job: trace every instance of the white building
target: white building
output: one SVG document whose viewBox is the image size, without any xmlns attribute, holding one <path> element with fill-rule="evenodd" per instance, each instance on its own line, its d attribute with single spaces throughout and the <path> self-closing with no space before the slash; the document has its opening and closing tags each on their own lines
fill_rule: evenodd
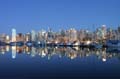
<svg viewBox="0 0 120 79">
<path fill-rule="evenodd" d="M 32 41 L 36 41 L 36 33 L 33 29 L 31 32 L 31 39 Z"/>
<path fill-rule="evenodd" d="M 13 28 L 12 31 L 12 42 L 16 42 L 16 29 Z"/>
</svg>

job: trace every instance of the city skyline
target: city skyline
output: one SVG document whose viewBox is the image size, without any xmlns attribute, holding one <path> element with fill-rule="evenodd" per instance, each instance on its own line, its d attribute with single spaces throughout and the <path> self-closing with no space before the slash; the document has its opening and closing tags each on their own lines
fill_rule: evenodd
<svg viewBox="0 0 120 79">
<path fill-rule="evenodd" d="M 120 78 L 120 0 L 0 0 L 0 79 L 21 79 L 19 78 L 28 79 L 43 78 L 47 79 L 66 78 L 70 79 L 81 78 L 114 78 Z"/>
<path fill-rule="evenodd" d="M 38 40 L 41 39 L 41 38 L 51 40 L 47 38 L 49 38 L 53 39 L 53 38 L 57 39 L 55 38 L 60 38 L 55 35 L 60 35 L 61 37 L 65 37 L 70 39 L 71 37 L 73 41 L 76 41 L 78 39 L 80 40 L 86 37 L 87 39 L 87 37 L 91 39 L 96 39 L 96 34 L 100 40 L 100 38 L 102 39 L 106 39 L 108 36 L 110 40 L 110 36 L 113 35 L 112 37 L 114 36 L 115 39 L 117 35 L 118 36 L 119 36 L 120 30 L 120 26 L 117 26 L 119 27 L 112 29 L 114 28 L 107 27 L 106 25 L 102 25 L 97 28 L 93 30 L 87 29 L 78 29 L 74 28 L 64 29 L 59 28 L 61 29 L 57 29 L 60 31 L 55 31 L 51 28 L 48 27 L 48 29 L 41 29 L 38 31 L 32 30 L 28 32 L 25 33 L 19 32 L 18 33 L 14 27 L 11 31 L 11 34 L 3 33 L 0 34 L 1 36 L 1 40 L 3 40 L 2 37 L 4 37 L 6 34 L 6 39 L 11 39 L 11 41 L 19 41 L 19 38 L 17 40 L 17 36 L 20 35 L 20 37 L 25 38 L 24 37 L 24 35 L 29 34 L 31 34 L 31 39 L 28 40 L 33 41 L 35 41 L 37 35 Z M 118 41 L 119 39 L 120 37 L 118 37 Z M 45 36 L 46 35 L 46 38 L 44 38 Z M 44 33 L 45 35 L 43 35 Z M 24 41 L 23 39 L 22 41 Z M 22 36 L 23 34 L 23 37 Z"/>
</svg>

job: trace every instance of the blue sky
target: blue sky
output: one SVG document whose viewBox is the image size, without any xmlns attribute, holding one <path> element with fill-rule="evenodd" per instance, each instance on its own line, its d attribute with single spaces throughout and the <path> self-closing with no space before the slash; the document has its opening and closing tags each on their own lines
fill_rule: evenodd
<svg viewBox="0 0 120 79">
<path fill-rule="evenodd" d="M 120 0 L 0 0 L 0 33 L 6 32 L 4 33 L 9 33 L 11 32 L 11 28 L 16 28 L 17 30 L 17 32 L 21 32 L 25 33 L 30 31 L 33 29 L 38 31 L 38 30 L 42 29 L 40 28 L 47 29 L 48 27 L 52 27 L 54 31 L 62 28 L 66 29 L 69 28 L 74 27 L 77 29 L 82 28 L 89 29 L 93 29 L 92 25 L 95 24 L 97 28 L 98 27 L 103 24 L 105 24 L 110 27 L 114 27 L 118 26 L 119 23 L 120 25 Z"/>
</svg>

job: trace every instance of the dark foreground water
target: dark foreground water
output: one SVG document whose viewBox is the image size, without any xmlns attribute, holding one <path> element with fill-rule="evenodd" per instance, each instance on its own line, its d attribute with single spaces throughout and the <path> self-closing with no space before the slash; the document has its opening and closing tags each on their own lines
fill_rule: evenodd
<svg viewBox="0 0 120 79">
<path fill-rule="evenodd" d="M 43 49 L 45 48 L 40 48 L 37 50 L 33 48 L 31 48 L 29 53 L 21 49 L 18 50 L 20 51 L 16 51 L 16 58 L 12 58 L 12 50 L 7 51 L 3 52 L 2 48 L 0 54 L 0 79 L 3 78 L 42 78 L 76 78 L 80 77 L 85 78 L 91 77 L 92 78 L 101 77 L 105 77 L 116 78 L 120 77 L 120 54 L 118 53 L 107 53 L 103 50 L 90 50 L 86 49 L 80 50 L 82 49 L 76 50 L 74 50 L 70 48 L 51 48 Z"/>
</svg>

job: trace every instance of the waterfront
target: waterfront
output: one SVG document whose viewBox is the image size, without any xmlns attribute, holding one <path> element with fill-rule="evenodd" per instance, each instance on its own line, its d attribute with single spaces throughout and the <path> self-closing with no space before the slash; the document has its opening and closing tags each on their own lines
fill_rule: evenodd
<svg viewBox="0 0 120 79">
<path fill-rule="evenodd" d="M 38 32 L 37 32 L 33 30 L 30 32 L 24 34 L 22 33 L 18 33 L 17 34 L 16 29 L 12 29 L 12 33 L 11 35 L 5 34 L 1 34 L 0 37 L 0 71 L 0 78 L 75 78 L 79 77 L 86 78 L 91 77 L 89 78 L 104 77 L 108 77 L 113 78 L 120 77 L 119 75 L 120 71 L 120 36 L 119 38 L 120 32 L 120 28 L 119 26 L 117 30 L 113 29 L 106 29 L 105 25 L 101 26 L 103 27 L 98 28 L 98 30 L 90 32 L 89 30 L 76 30 L 74 29 L 62 30 L 58 32 L 55 32 L 50 29 L 48 31 L 42 30 Z"/>
<path fill-rule="evenodd" d="M 120 77 L 120 19 L 120 0 L 0 0 L 0 79 L 34 79 L 39 78 L 37 79 L 46 78 L 51 79 L 55 78 L 56 79 L 62 78 L 68 79 L 72 78 L 74 79 L 79 78 L 77 79 L 86 78 L 107 78 L 107 77 L 115 79 Z"/>
</svg>

